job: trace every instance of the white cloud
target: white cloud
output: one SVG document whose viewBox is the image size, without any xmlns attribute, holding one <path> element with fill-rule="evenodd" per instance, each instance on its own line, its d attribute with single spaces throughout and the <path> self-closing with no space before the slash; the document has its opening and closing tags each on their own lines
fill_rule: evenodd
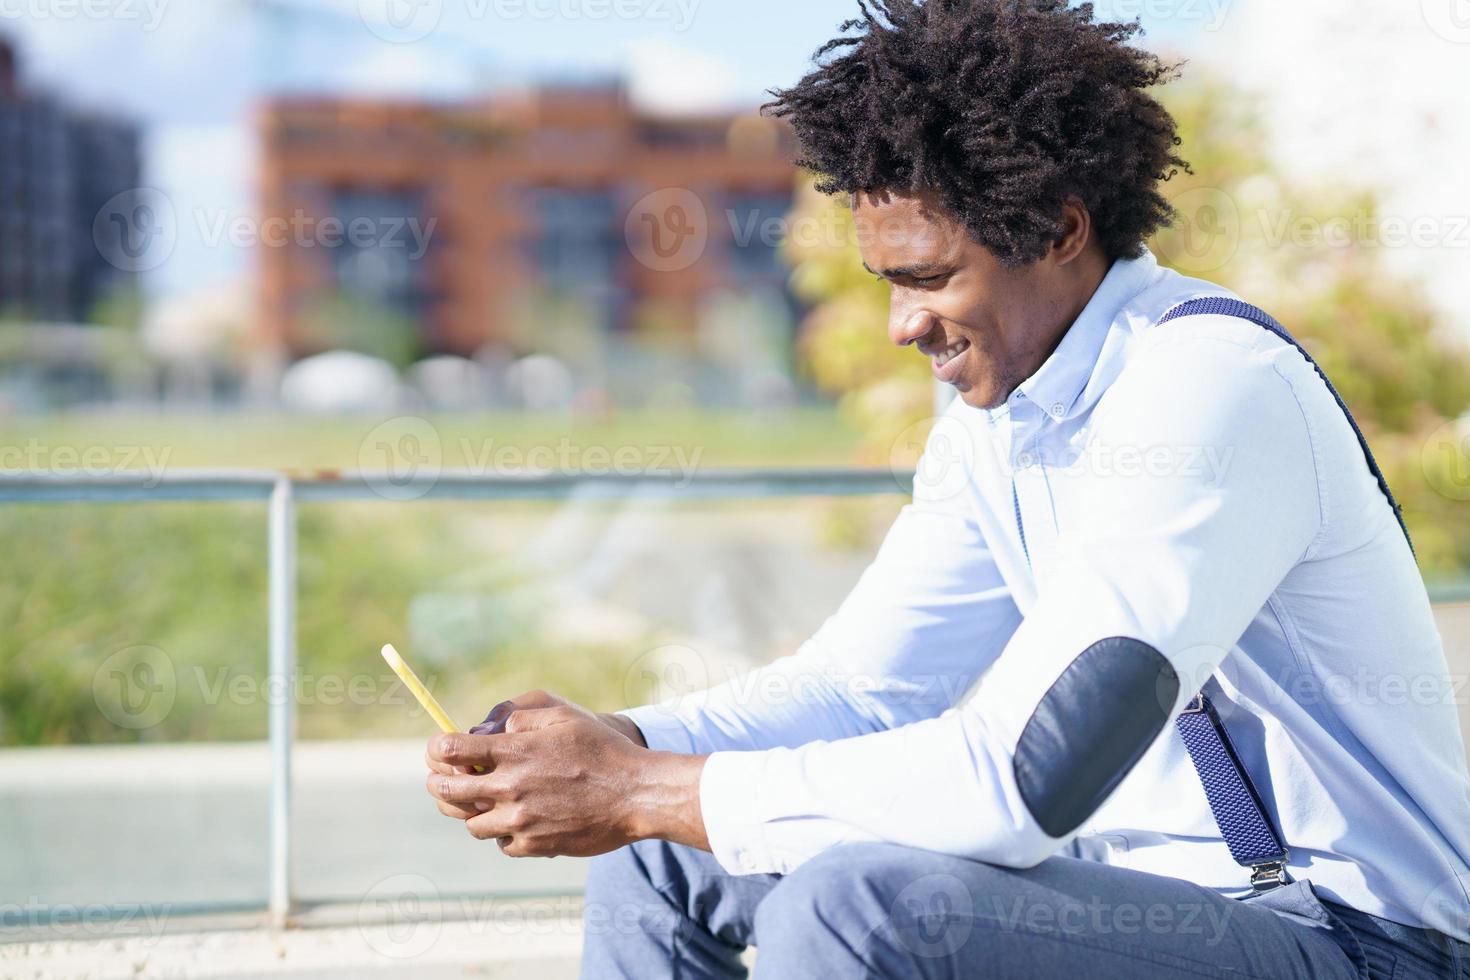
<svg viewBox="0 0 1470 980">
<path fill-rule="evenodd" d="M 737 102 L 740 94 L 739 74 L 730 63 L 712 54 L 687 48 L 659 39 L 635 41 L 626 48 L 625 59 L 630 95 L 640 107 L 660 112 L 687 113 L 726 108 Z"/>
<path fill-rule="evenodd" d="M 363 56 L 352 62 L 340 73 L 335 91 L 348 95 L 399 98 L 462 98 L 474 90 L 481 80 L 476 77 L 476 70 L 463 59 L 432 48 L 425 44 L 385 45 L 378 44 L 363 48 Z"/>
</svg>

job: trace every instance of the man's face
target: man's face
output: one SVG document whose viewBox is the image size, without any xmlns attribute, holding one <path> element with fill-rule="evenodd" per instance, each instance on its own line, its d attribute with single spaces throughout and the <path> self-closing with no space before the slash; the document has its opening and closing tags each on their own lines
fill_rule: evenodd
<svg viewBox="0 0 1470 980">
<path fill-rule="evenodd" d="M 1008 268 L 990 251 L 972 240 L 962 225 L 948 216 L 931 195 L 857 194 L 852 204 L 864 266 L 891 284 L 889 334 L 895 344 L 914 347 L 931 362 L 936 378 L 955 387 L 966 404 L 981 408 L 995 408 L 1041 366 L 1071 322 L 1059 322 L 1072 302 L 1056 277 L 1056 266 L 1046 259 L 1020 267 Z"/>
</svg>

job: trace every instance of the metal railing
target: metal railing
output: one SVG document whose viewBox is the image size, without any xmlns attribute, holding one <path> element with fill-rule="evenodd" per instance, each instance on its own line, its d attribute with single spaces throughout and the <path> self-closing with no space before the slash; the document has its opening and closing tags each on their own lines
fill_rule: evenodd
<svg viewBox="0 0 1470 980">
<path fill-rule="evenodd" d="M 656 499 L 702 501 L 765 498 L 910 494 L 914 474 L 888 470 L 750 469 L 705 471 L 678 477 L 635 475 L 586 476 L 558 473 L 487 474 L 468 471 L 445 471 L 425 480 L 387 472 L 301 474 L 263 470 L 181 470 L 155 474 L 140 471 L 89 475 L 0 472 L 0 503 L 266 502 L 268 506 L 268 682 L 274 690 L 293 690 L 297 667 L 296 622 L 297 575 L 296 509 L 298 502 L 379 501 L 383 502 L 602 499 Z M 291 866 L 291 763 L 295 732 L 295 704 L 293 698 L 272 698 L 269 707 L 269 913 L 274 924 L 283 925 L 293 909 Z"/>
<path fill-rule="evenodd" d="M 182 470 L 163 473 L 123 472 L 102 475 L 0 474 L 0 503 L 98 503 L 259 501 L 268 503 L 269 619 L 268 682 L 277 690 L 293 690 L 297 666 L 296 625 L 297 569 L 296 509 L 298 502 L 379 501 L 383 502 L 602 499 L 658 499 L 688 501 L 910 494 L 914 473 L 878 469 L 749 469 L 704 471 L 685 477 L 595 476 L 555 473 L 489 474 L 448 470 L 412 487 L 410 495 L 392 492 L 407 485 L 402 473 L 303 474 L 262 470 Z M 292 910 L 291 849 L 291 761 L 295 732 L 295 699 L 274 697 L 270 703 L 268 724 L 271 765 L 269 792 L 269 912 L 274 923 L 283 925 Z M 1432 585 L 1430 598 L 1438 603 L 1470 602 L 1470 580 Z"/>
</svg>

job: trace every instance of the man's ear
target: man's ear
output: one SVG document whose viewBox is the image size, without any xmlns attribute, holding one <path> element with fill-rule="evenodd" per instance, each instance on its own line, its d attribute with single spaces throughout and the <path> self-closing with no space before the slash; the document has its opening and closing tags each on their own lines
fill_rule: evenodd
<svg viewBox="0 0 1470 980">
<path fill-rule="evenodd" d="M 1090 214 L 1081 200 L 1075 197 L 1067 197 L 1062 206 L 1062 231 L 1051 247 L 1050 256 L 1058 267 L 1065 266 L 1083 253 L 1090 239 L 1092 231 Z"/>
</svg>

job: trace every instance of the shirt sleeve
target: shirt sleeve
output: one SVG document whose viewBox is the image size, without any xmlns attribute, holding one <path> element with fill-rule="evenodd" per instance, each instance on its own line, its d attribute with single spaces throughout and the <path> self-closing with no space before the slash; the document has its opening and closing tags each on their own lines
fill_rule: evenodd
<svg viewBox="0 0 1470 980">
<path fill-rule="evenodd" d="M 1032 608 L 972 697 L 940 716 L 875 734 L 761 752 L 719 752 L 709 758 L 701 782 L 702 809 L 714 855 L 732 873 L 786 872 L 828 847 L 851 841 L 888 841 L 1007 866 L 1030 867 L 1069 841 L 1215 669 L 1292 566 L 1308 553 L 1323 522 L 1310 426 L 1276 357 L 1265 345 L 1191 331 L 1138 352 L 1095 410 L 1087 455 L 1087 511 L 1062 530 L 1057 556 Z M 1214 451 L 1224 467 L 1181 467 L 1170 473 L 1099 464 L 1113 454 L 1151 449 Z"/>
<path fill-rule="evenodd" d="M 651 748 L 697 754 L 798 746 L 818 740 L 837 740 L 893 728 L 937 715 L 961 701 L 1002 651 L 1022 619 L 976 523 L 968 473 L 974 450 L 961 421 L 946 415 L 928 439 L 915 484 L 914 502 L 902 510 L 873 561 L 842 605 L 797 652 L 757 670 L 679 699 L 623 712 L 638 724 Z"/>
</svg>

